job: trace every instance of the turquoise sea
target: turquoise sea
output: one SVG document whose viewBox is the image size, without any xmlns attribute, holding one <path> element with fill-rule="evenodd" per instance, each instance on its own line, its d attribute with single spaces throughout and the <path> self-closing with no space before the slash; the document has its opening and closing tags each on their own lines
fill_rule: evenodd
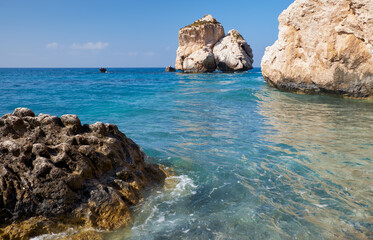
<svg viewBox="0 0 373 240">
<path fill-rule="evenodd" d="M 198 74 L 165 73 L 162 69 L 109 69 L 108 73 L 102 74 L 96 69 L 0 69 L 0 115 L 11 112 L 17 107 L 27 107 L 38 113 L 46 113 L 60 116 L 67 113 L 78 115 L 82 123 L 107 122 L 117 124 L 119 129 L 141 146 L 149 157 L 148 161 L 165 165 L 175 170 L 176 176 L 168 178 L 165 188 L 148 192 L 144 201 L 134 209 L 134 225 L 109 234 L 106 239 L 373 239 L 373 101 L 346 99 L 328 96 L 302 95 L 282 92 L 267 86 L 261 75 L 260 68 L 245 73 L 227 74 L 220 73 Z"/>
</svg>

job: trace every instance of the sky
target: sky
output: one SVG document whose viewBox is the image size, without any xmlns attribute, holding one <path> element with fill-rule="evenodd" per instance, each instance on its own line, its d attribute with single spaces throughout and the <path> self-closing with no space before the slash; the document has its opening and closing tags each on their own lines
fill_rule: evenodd
<svg viewBox="0 0 373 240">
<path fill-rule="evenodd" d="M 259 67 L 266 47 L 271 45 L 276 41 L 278 33 L 278 15 L 291 4 L 294 0 L 268 0 L 264 1 L 244 0 L 231 1 L 205 0 L 172 1 L 166 0 L 152 1 L 138 0 L 111 0 L 105 1 L 87 0 L 3 0 L 0 3 L 0 67 L 113 67 L 164 67 L 170 65 L 174 66 L 178 44 L 178 33 L 179 29 L 192 23 L 206 14 L 210 14 L 222 24 L 226 33 L 231 29 L 237 29 L 252 48 L 254 55 L 254 67 Z"/>
</svg>

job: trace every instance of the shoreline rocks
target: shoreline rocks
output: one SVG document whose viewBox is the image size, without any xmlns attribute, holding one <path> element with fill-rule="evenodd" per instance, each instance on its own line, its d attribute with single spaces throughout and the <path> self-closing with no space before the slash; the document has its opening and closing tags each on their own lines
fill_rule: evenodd
<svg viewBox="0 0 373 240">
<path fill-rule="evenodd" d="M 235 30 L 230 30 L 226 37 L 222 24 L 210 15 L 206 15 L 204 18 L 197 20 L 193 23 L 179 30 L 179 44 L 175 66 L 176 69 L 188 73 L 201 73 L 212 72 L 216 70 L 220 70 L 224 72 L 245 71 L 252 69 L 253 57 L 252 51 L 250 47 L 239 33 Z"/>
<path fill-rule="evenodd" d="M 279 37 L 273 46 L 267 48 L 261 64 L 263 76 L 269 85 L 283 90 L 304 93 L 325 93 L 338 95 L 346 97 L 373 98 L 373 2 L 369 0 L 327 0 L 323 1 L 297 0 L 279 16 Z"/>
<path fill-rule="evenodd" d="M 145 155 L 139 146 L 119 131 L 116 125 L 99 123 L 81 125 L 79 118 L 75 115 L 64 115 L 60 117 L 43 114 L 36 115 L 30 110 L 26 108 L 18 108 L 11 114 L 7 114 L 0 118 L 0 239 L 25 239 L 59 229 L 64 230 L 64 226 L 83 226 L 106 230 L 112 230 L 129 224 L 131 220 L 129 208 L 139 202 L 142 198 L 142 190 L 148 186 L 163 185 L 166 175 L 159 165 L 145 163 Z"/>
</svg>

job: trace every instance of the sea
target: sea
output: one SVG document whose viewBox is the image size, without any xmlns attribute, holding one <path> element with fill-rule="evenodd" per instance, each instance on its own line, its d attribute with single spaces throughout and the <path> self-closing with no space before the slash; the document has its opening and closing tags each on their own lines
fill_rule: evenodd
<svg viewBox="0 0 373 240">
<path fill-rule="evenodd" d="M 77 114 L 82 123 L 92 124 L 99 121 L 116 124 L 120 130 L 142 147 L 148 157 L 147 162 L 161 164 L 174 173 L 166 182 L 164 187 L 146 191 L 144 201 L 132 209 L 134 220 L 132 225 L 104 235 L 108 239 L 147 239 L 151 240 L 170 239 L 373 239 L 373 100 L 344 99 L 339 97 L 322 95 L 302 95 L 284 92 L 270 87 L 265 83 L 259 67 L 244 73 L 216 73 L 198 74 L 166 73 L 163 68 L 111 68 L 104 74 L 93 68 L 51 69 L 14 69 L 0 69 L 0 115 L 12 112 L 17 107 L 31 108 L 36 114 L 43 113 L 60 116 L 64 114 Z M 49 239 L 45 236 L 38 239 Z"/>
</svg>

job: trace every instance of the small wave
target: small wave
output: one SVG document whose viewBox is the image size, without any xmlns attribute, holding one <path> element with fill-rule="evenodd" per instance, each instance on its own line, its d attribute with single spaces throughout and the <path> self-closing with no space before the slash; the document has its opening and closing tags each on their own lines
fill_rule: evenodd
<svg viewBox="0 0 373 240">
<path fill-rule="evenodd" d="M 186 175 L 182 175 L 180 176 L 176 176 L 170 177 L 166 179 L 166 184 L 172 183 L 171 184 L 171 185 L 176 183 L 175 187 L 171 190 L 170 194 L 175 197 L 179 197 L 188 195 L 193 194 L 195 194 L 195 191 L 192 191 L 198 187 L 194 184 L 193 180 Z"/>
<path fill-rule="evenodd" d="M 78 233 L 78 231 L 72 228 L 69 228 L 67 231 L 59 233 L 45 234 L 29 239 L 31 240 L 52 240 L 64 237 Z"/>
<path fill-rule="evenodd" d="M 192 195 L 196 194 L 195 190 L 197 186 L 189 176 L 185 175 L 178 176 L 173 176 L 166 178 L 164 188 L 162 191 L 157 191 L 146 199 L 137 209 L 137 214 L 134 215 L 135 222 L 131 229 L 131 236 L 139 237 L 148 232 L 155 232 L 154 223 L 157 223 L 157 232 L 161 229 L 167 229 L 177 225 L 181 221 L 185 218 L 193 218 L 189 214 L 184 212 L 185 208 L 180 209 L 180 205 L 183 206 L 182 202 Z"/>
</svg>

